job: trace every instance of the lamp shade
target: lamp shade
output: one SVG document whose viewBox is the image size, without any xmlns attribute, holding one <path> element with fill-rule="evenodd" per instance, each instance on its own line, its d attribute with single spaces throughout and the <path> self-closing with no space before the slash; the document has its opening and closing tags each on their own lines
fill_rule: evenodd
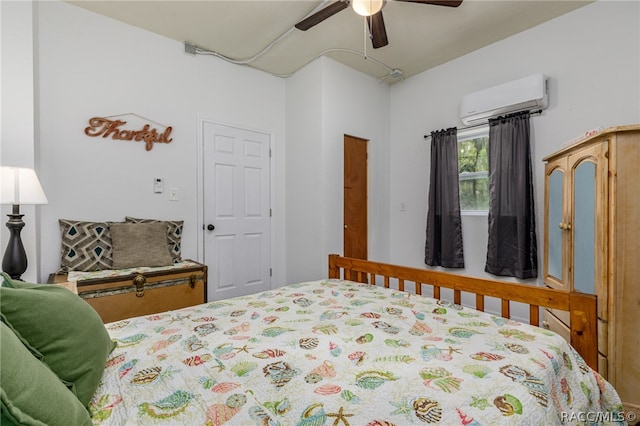
<svg viewBox="0 0 640 426">
<path fill-rule="evenodd" d="M 365 17 L 374 15 L 380 11 L 384 5 L 384 0 L 352 0 L 351 2 L 353 10 L 358 14 Z"/>
<path fill-rule="evenodd" d="M 34 170 L 30 168 L 8 167 L 2 166 L 0 169 L 0 204 L 26 205 L 27 204 L 48 204 L 47 199 Z"/>
</svg>

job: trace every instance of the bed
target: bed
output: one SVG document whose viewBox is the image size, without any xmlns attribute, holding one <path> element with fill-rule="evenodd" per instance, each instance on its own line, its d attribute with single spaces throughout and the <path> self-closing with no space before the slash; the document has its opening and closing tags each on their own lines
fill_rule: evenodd
<svg viewBox="0 0 640 426">
<path fill-rule="evenodd" d="M 131 425 L 162 424 L 189 425 L 373 425 L 444 424 L 481 425 L 500 424 L 623 423 L 622 405 L 614 389 L 588 365 L 595 366 L 595 299 L 588 295 L 478 279 L 329 255 L 329 279 L 290 285 L 261 293 L 105 324 L 110 336 L 118 345 L 109 355 L 99 386 L 89 405 L 94 425 Z M 540 306 L 572 311 L 572 346 L 560 336 L 537 326 Z M 511 301 L 529 302 L 529 325 L 509 319 Z M 483 312 L 486 297 L 500 297 L 501 316 Z M 466 291 L 475 294 L 475 310 L 459 304 Z M 445 300 L 443 289 L 450 289 L 451 300 Z"/>
</svg>

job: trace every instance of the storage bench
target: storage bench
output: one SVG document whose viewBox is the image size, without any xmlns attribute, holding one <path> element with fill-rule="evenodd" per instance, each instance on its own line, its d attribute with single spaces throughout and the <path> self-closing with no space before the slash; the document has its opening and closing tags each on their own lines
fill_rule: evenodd
<svg viewBox="0 0 640 426">
<path fill-rule="evenodd" d="M 187 260 L 167 267 L 151 268 L 135 268 L 120 270 L 111 270 L 91 272 L 78 272 L 72 271 L 67 274 L 50 274 L 48 283 L 55 284 L 67 282 L 76 282 L 77 293 L 95 309 L 105 323 L 117 321 L 122 319 L 173 310 L 204 303 L 207 301 L 207 266 L 191 260 Z"/>
</svg>

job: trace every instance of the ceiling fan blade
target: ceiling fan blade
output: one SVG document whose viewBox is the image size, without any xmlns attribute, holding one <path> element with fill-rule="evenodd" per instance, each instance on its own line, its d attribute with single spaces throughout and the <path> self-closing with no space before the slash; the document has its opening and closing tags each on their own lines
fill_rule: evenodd
<svg viewBox="0 0 640 426">
<path fill-rule="evenodd" d="M 380 11 L 372 16 L 367 17 L 367 21 L 372 39 L 372 43 L 375 50 L 376 49 L 385 46 L 389 44 L 383 17 L 382 11 Z"/>
<path fill-rule="evenodd" d="M 410 2 L 435 5 L 453 7 L 459 7 L 462 2 L 462 0 L 395 0 L 397 1 Z"/>
<path fill-rule="evenodd" d="M 305 31 L 318 24 L 326 19 L 343 10 L 348 7 L 348 2 L 340 0 L 340 1 L 335 2 L 306 18 L 295 25 L 296 28 Z"/>
</svg>

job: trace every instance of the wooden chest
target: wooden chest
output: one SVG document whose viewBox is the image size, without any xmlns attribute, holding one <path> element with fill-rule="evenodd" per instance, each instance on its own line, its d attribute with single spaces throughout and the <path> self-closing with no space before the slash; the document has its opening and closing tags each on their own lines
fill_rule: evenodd
<svg viewBox="0 0 640 426">
<path fill-rule="evenodd" d="M 105 323 L 112 322 L 132 317 L 145 315 L 178 309 L 207 302 L 207 266 L 193 261 L 188 261 L 184 267 L 173 269 L 129 273 L 125 275 L 119 275 L 96 278 L 80 279 L 76 282 L 77 293 L 97 311 Z M 49 283 L 56 284 L 68 281 L 68 274 L 52 274 L 49 278 Z"/>
</svg>

